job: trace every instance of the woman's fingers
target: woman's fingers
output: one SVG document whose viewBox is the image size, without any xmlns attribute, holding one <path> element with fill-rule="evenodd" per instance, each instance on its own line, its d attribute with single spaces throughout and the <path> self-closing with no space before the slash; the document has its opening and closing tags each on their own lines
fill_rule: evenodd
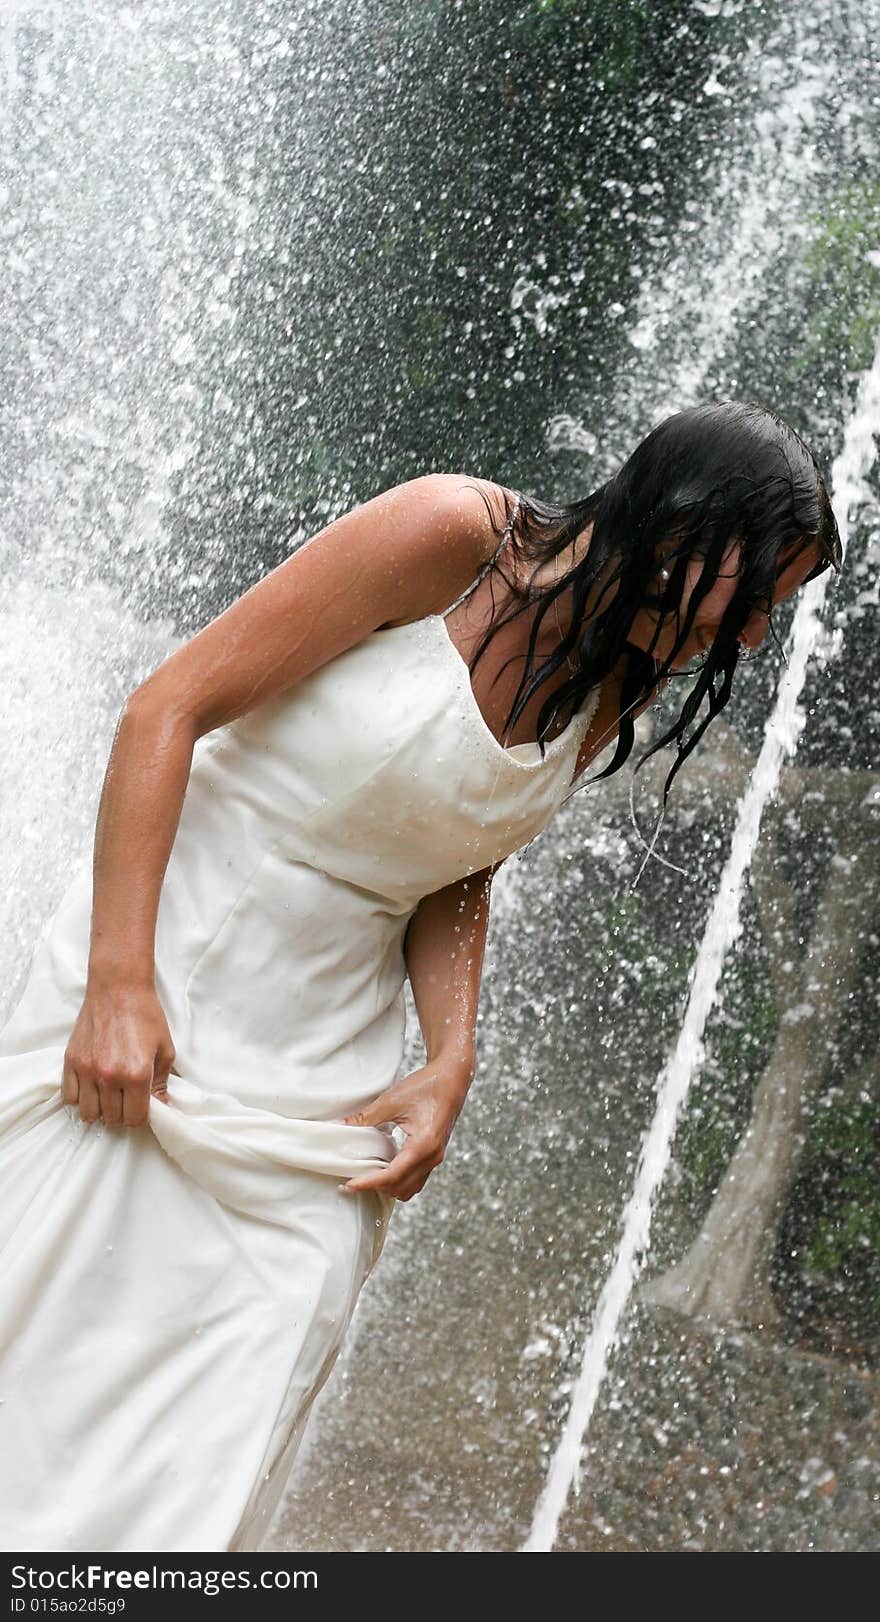
<svg viewBox="0 0 880 1622">
<path fill-rule="evenodd" d="M 100 1101 L 100 1112 L 106 1124 L 121 1124 L 123 1117 L 123 1093 L 120 1087 L 109 1081 L 98 1083 L 98 1090 Z"/>
<path fill-rule="evenodd" d="M 168 1076 L 171 1070 L 167 1067 L 164 1071 L 156 1076 L 151 1084 L 150 1093 L 164 1103 L 168 1103 Z"/>
<path fill-rule="evenodd" d="M 80 1073 L 79 1078 L 79 1092 L 78 1101 L 80 1117 L 86 1121 L 95 1121 L 101 1117 L 101 1102 L 97 1086 L 87 1075 Z"/>
<path fill-rule="evenodd" d="M 341 1187 L 350 1192 L 372 1189 L 379 1190 L 405 1201 L 421 1190 L 431 1173 L 443 1158 L 443 1152 L 432 1144 L 428 1145 L 408 1139 L 406 1144 L 383 1170 L 352 1178 Z"/>
<path fill-rule="evenodd" d="M 64 1054 L 61 1090 L 65 1103 L 77 1107 L 84 1122 L 101 1120 L 111 1126 L 142 1127 L 148 1123 L 151 1091 L 164 1102 L 167 1095 L 169 1071 L 177 1054 L 162 1006 L 153 989 L 121 984 L 88 988 Z"/>
<path fill-rule="evenodd" d="M 394 1105 L 387 1093 L 382 1093 L 361 1109 L 343 1118 L 343 1123 L 361 1126 L 378 1126 L 385 1122 L 394 1118 Z"/>
<path fill-rule="evenodd" d="M 401 1200 L 407 1200 L 423 1188 L 431 1173 L 443 1159 L 451 1128 L 460 1108 L 460 1102 L 439 1085 L 436 1068 L 425 1066 L 379 1095 L 359 1110 L 344 1118 L 347 1124 L 379 1127 L 392 1122 L 406 1133 L 406 1141 L 393 1159 L 382 1170 L 353 1177 L 340 1186 L 350 1192 L 373 1190 L 381 1191 Z"/>
<path fill-rule="evenodd" d="M 61 1093 L 65 1103 L 74 1106 L 79 1102 L 79 1080 L 76 1069 L 70 1061 L 65 1058 L 62 1075 Z"/>
<path fill-rule="evenodd" d="M 79 1070 L 69 1061 L 65 1061 L 61 1090 L 64 1103 L 77 1107 L 83 1121 L 91 1122 L 101 1119 L 108 1125 L 141 1126 L 148 1121 L 150 1082 L 141 1078 L 106 1076 L 93 1077 L 83 1064 Z M 156 1091 L 162 1097 L 167 1090 L 167 1078 L 157 1084 Z"/>
<path fill-rule="evenodd" d="M 148 1121 L 149 1109 L 150 1087 L 141 1085 L 137 1087 L 127 1087 L 122 1094 L 123 1101 L 122 1124 L 129 1127 L 137 1127 L 145 1125 Z"/>
</svg>

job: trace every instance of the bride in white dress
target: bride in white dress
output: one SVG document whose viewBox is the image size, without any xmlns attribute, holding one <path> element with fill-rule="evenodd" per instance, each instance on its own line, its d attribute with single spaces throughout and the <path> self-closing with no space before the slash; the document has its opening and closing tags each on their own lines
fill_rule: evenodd
<svg viewBox="0 0 880 1622">
<path fill-rule="evenodd" d="M 0 1521 L 3 1549 L 22 1551 L 232 1551 L 258 1548 L 284 1487 L 314 1399 L 332 1369 L 361 1289 L 381 1250 L 394 1202 L 419 1192 L 442 1159 L 473 1075 L 479 986 L 493 871 L 544 828 L 592 758 L 616 735 L 615 770 L 632 748 L 632 722 L 668 678 L 704 653 L 697 684 L 713 715 L 726 700 L 741 647 L 761 643 L 772 607 L 840 554 L 823 480 L 805 446 L 768 411 L 725 404 L 677 414 L 645 439 L 615 478 L 572 507 L 552 506 L 473 477 L 432 474 L 387 491 L 333 522 L 172 655 L 128 698 L 118 721 L 99 806 L 93 857 L 82 862 L 35 950 L 21 998 L 0 1036 Z M 407 975 L 424 1037 L 427 1064 L 400 1079 Z"/>
</svg>

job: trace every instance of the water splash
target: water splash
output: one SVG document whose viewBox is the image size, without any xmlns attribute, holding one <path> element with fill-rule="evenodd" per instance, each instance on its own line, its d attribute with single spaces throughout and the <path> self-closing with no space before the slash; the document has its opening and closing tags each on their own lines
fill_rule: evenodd
<svg viewBox="0 0 880 1622">
<path fill-rule="evenodd" d="M 0 684 L 5 698 L 0 717 L 0 746 L 7 792 L 0 799 L 0 891 L 4 899 L 0 955 L 0 1025 L 14 1008 L 39 932 L 64 893 L 75 863 L 91 858 L 100 788 L 120 709 L 130 690 L 181 642 L 169 619 L 143 623 L 125 603 L 117 589 L 99 581 L 84 585 L 74 594 L 32 579 L 7 583 L 0 607 Z"/>
<path fill-rule="evenodd" d="M 831 573 L 826 572 L 802 590 L 789 635 L 782 678 L 755 771 L 740 802 L 730 850 L 700 948 L 691 970 L 686 1012 L 677 1044 L 658 1080 L 656 1112 L 642 1145 L 633 1191 L 623 1214 L 623 1232 L 611 1272 L 601 1292 L 572 1395 L 571 1406 L 523 1547 L 526 1552 L 552 1550 L 571 1486 L 578 1490 L 583 1441 L 631 1293 L 648 1248 L 653 1204 L 665 1174 L 679 1112 L 704 1058 L 703 1033 L 715 1000 L 725 956 L 742 931 L 741 904 L 744 882 L 757 842 L 763 810 L 777 790 L 783 761 L 794 754 L 807 718 L 800 702 L 811 655 L 826 660 L 841 649 L 842 633 L 828 633 L 820 617 Z M 880 422 L 880 341 L 872 365 L 862 378 L 841 449 L 832 467 L 832 493 L 845 556 L 851 517 L 865 497 L 865 479 L 877 456 L 874 435 Z"/>
<path fill-rule="evenodd" d="M 738 90 L 719 81 L 732 67 L 723 50 L 716 59 L 703 96 L 720 96 L 729 106 L 747 83 L 753 113 L 737 134 L 719 142 L 714 162 L 705 164 L 699 189 L 689 200 L 675 241 L 658 274 L 645 275 L 627 323 L 627 338 L 637 362 L 618 379 L 619 410 L 612 396 L 601 401 L 601 434 L 573 415 L 548 421 L 546 450 L 597 451 L 593 482 L 611 475 L 633 448 L 633 423 L 649 428 L 667 416 L 708 396 L 738 397 L 741 389 L 738 341 L 766 293 L 768 277 L 783 287 L 804 236 L 806 214 L 828 183 L 828 156 L 821 126 L 828 117 L 828 86 L 833 82 L 839 101 L 833 124 L 847 164 L 857 170 L 859 143 L 865 124 L 856 87 L 847 82 L 847 62 L 866 53 L 874 19 L 850 7 L 840 30 L 826 5 L 814 5 L 796 13 L 788 10 L 766 40 L 751 42 L 736 66 Z"/>
</svg>

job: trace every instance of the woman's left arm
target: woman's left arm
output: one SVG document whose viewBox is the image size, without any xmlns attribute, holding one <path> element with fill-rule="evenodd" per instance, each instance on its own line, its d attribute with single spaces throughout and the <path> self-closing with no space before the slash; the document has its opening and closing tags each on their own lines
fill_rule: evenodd
<svg viewBox="0 0 880 1622">
<path fill-rule="evenodd" d="M 475 1039 L 481 975 L 488 924 L 491 879 L 499 864 L 478 871 L 422 898 L 409 923 L 403 950 L 426 1051 L 427 1064 L 386 1089 L 364 1109 L 346 1118 L 349 1123 L 363 1125 L 397 1124 L 406 1132 L 406 1142 L 386 1169 L 352 1179 L 343 1186 L 352 1191 L 374 1187 L 405 1201 L 421 1190 L 432 1170 L 443 1160 L 448 1141 L 465 1099 L 475 1070 Z"/>
</svg>

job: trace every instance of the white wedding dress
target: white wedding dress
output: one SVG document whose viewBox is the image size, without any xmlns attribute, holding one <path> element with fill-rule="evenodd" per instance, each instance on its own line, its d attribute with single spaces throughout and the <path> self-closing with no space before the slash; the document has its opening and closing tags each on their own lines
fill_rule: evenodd
<svg viewBox="0 0 880 1622">
<path fill-rule="evenodd" d="M 375 1191 L 340 1192 L 344 1179 L 383 1165 L 396 1151 L 390 1133 L 341 1121 L 386 1088 L 400 1071 L 405 1025 L 403 937 L 419 898 L 520 848 L 547 825 L 567 792 L 596 701 L 594 694 L 541 756 L 536 742 L 503 749 L 480 715 L 466 666 L 439 614 L 376 632 L 276 699 L 198 740 L 179 826 L 161 892 L 155 943 L 156 984 L 177 1052 L 166 1103 L 151 1099 L 149 1125 L 139 1130 L 85 1123 L 60 1095 L 63 1053 L 85 992 L 91 904 L 91 852 L 82 862 L 35 951 L 22 996 L 0 1036 L 0 1517 L 3 1549 L 20 1551 L 238 1551 L 258 1548 L 284 1487 L 314 1399 L 333 1367 L 363 1283 L 380 1254 L 394 1200 Z"/>
</svg>

